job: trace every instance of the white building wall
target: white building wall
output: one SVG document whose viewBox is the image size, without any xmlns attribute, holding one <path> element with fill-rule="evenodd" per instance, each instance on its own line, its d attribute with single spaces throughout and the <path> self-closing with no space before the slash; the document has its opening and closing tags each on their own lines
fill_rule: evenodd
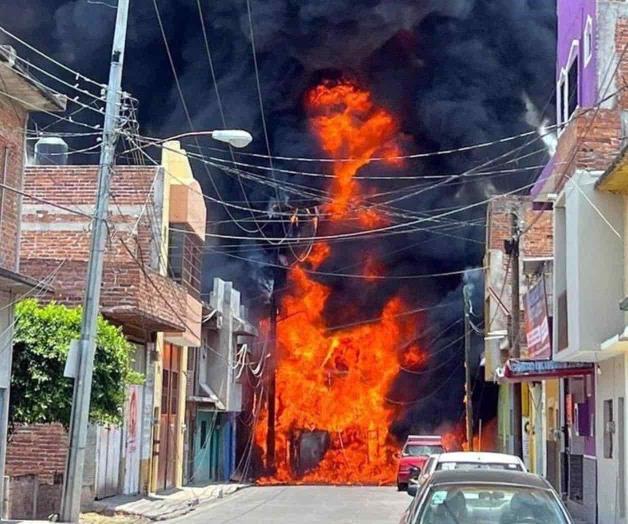
<svg viewBox="0 0 628 524">
<path fill-rule="evenodd" d="M 624 207 L 622 198 L 612 194 L 596 191 L 594 185 L 599 176 L 580 171 L 568 182 L 558 204 L 555 239 L 557 260 L 564 260 L 562 266 L 557 264 L 555 282 L 557 300 L 562 290 L 567 289 L 568 348 L 555 353 L 556 360 L 567 361 L 596 361 L 600 352 L 600 345 L 609 338 L 623 331 L 624 317 L 618 306 L 624 295 Z M 555 329 L 566 319 L 556 299 L 554 309 Z"/>
<path fill-rule="evenodd" d="M 596 448 L 598 467 L 598 524 L 617 524 L 626 522 L 625 514 L 622 518 L 620 507 L 621 503 L 626 504 L 626 493 L 621 493 L 620 472 L 620 446 L 619 439 L 622 432 L 619 426 L 621 419 L 619 412 L 619 399 L 624 398 L 624 411 L 628 396 L 626 376 L 628 371 L 627 356 L 623 354 L 599 363 L 599 372 L 597 377 L 596 408 Z M 604 420 L 604 401 L 612 400 L 614 418 L 616 430 L 613 435 L 612 457 L 605 457 L 604 448 L 605 425 Z M 623 479 L 627 478 L 626 460 L 624 458 L 623 471 Z M 624 454 L 626 449 L 626 433 L 624 430 Z"/>
</svg>

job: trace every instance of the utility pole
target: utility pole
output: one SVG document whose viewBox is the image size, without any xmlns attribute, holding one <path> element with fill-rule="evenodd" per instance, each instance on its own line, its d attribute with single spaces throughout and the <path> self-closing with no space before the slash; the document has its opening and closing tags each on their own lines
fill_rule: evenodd
<svg viewBox="0 0 628 524">
<path fill-rule="evenodd" d="M 270 311 L 270 366 L 268 390 L 268 423 L 266 449 L 266 466 L 268 473 L 273 474 L 275 471 L 275 453 L 276 435 L 275 431 L 276 417 L 276 384 L 277 320 L 277 293 L 279 268 L 277 267 L 279 262 L 278 249 L 276 249 L 275 258 L 275 277 L 271 296 Z"/>
<path fill-rule="evenodd" d="M 470 299 L 471 289 L 468 283 L 463 287 L 464 309 L 464 337 L 465 359 L 465 397 L 466 419 L 466 435 L 468 451 L 473 451 L 473 416 L 472 393 L 470 355 L 470 336 L 471 332 L 470 321 L 470 314 L 471 308 Z"/>
<path fill-rule="evenodd" d="M 514 359 L 520 359 L 520 262 L 519 257 L 520 239 L 521 233 L 519 225 L 519 206 L 515 205 L 511 211 L 511 238 L 508 242 L 507 250 L 511 258 L 512 278 L 511 295 L 511 344 L 510 357 Z M 515 383 L 512 390 L 513 394 L 513 424 L 514 454 L 522 458 L 523 456 L 522 443 L 522 395 L 520 383 Z"/>
<path fill-rule="evenodd" d="M 70 428 L 70 442 L 64 480 L 60 520 L 64 522 L 79 522 L 80 506 L 86 441 L 89 417 L 95 346 L 102 280 L 104 253 L 106 246 L 110 180 L 113 168 L 118 129 L 121 83 L 129 7 L 129 0 L 118 0 L 116 21 L 111 60 L 109 79 L 106 96 L 106 108 L 103 131 L 98 177 L 98 189 L 95 213 L 92 222 L 92 233 L 87 275 L 86 291 L 83 305 L 81 331 L 79 343 L 78 374 L 75 378 Z"/>
</svg>

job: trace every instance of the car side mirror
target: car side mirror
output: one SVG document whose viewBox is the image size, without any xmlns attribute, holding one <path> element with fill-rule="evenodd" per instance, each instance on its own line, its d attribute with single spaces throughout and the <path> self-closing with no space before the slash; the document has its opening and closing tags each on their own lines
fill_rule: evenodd
<svg viewBox="0 0 628 524">
<path fill-rule="evenodd" d="M 416 495 L 418 491 L 418 485 L 414 483 L 410 483 L 408 486 L 407 491 L 408 496 L 413 497 L 413 499 Z"/>
</svg>

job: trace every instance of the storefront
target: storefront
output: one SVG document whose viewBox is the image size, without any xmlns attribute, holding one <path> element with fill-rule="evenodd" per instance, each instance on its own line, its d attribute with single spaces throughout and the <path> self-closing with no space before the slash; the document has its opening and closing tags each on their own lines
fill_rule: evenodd
<svg viewBox="0 0 628 524">
<path fill-rule="evenodd" d="M 566 500 L 570 510 L 584 520 L 595 522 L 597 489 L 597 467 L 595 437 L 595 377 L 593 364 L 546 361 L 524 361 L 510 359 L 500 371 L 502 383 L 522 383 L 523 438 L 528 450 L 527 464 L 533 472 L 545 474 Z M 541 387 L 540 402 L 535 401 L 536 387 Z M 540 463 L 539 454 L 543 454 L 543 471 L 536 470 Z M 557 385 L 561 401 L 556 402 Z"/>
</svg>

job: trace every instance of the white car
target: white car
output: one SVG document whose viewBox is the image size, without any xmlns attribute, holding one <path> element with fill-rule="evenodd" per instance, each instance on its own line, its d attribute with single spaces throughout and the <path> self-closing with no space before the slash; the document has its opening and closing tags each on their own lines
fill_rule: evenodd
<svg viewBox="0 0 628 524">
<path fill-rule="evenodd" d="M 507 454 L 487 452 L 451 452 L 438 455 L 431 455 L 426 462 L 418 478 L 418 484 L 420 485 L 436 471 L 445 470 L 463 470 L 486 469 L 492 469 L 527 472 L 525 464 L 519 457 Z"/>
</svg>

